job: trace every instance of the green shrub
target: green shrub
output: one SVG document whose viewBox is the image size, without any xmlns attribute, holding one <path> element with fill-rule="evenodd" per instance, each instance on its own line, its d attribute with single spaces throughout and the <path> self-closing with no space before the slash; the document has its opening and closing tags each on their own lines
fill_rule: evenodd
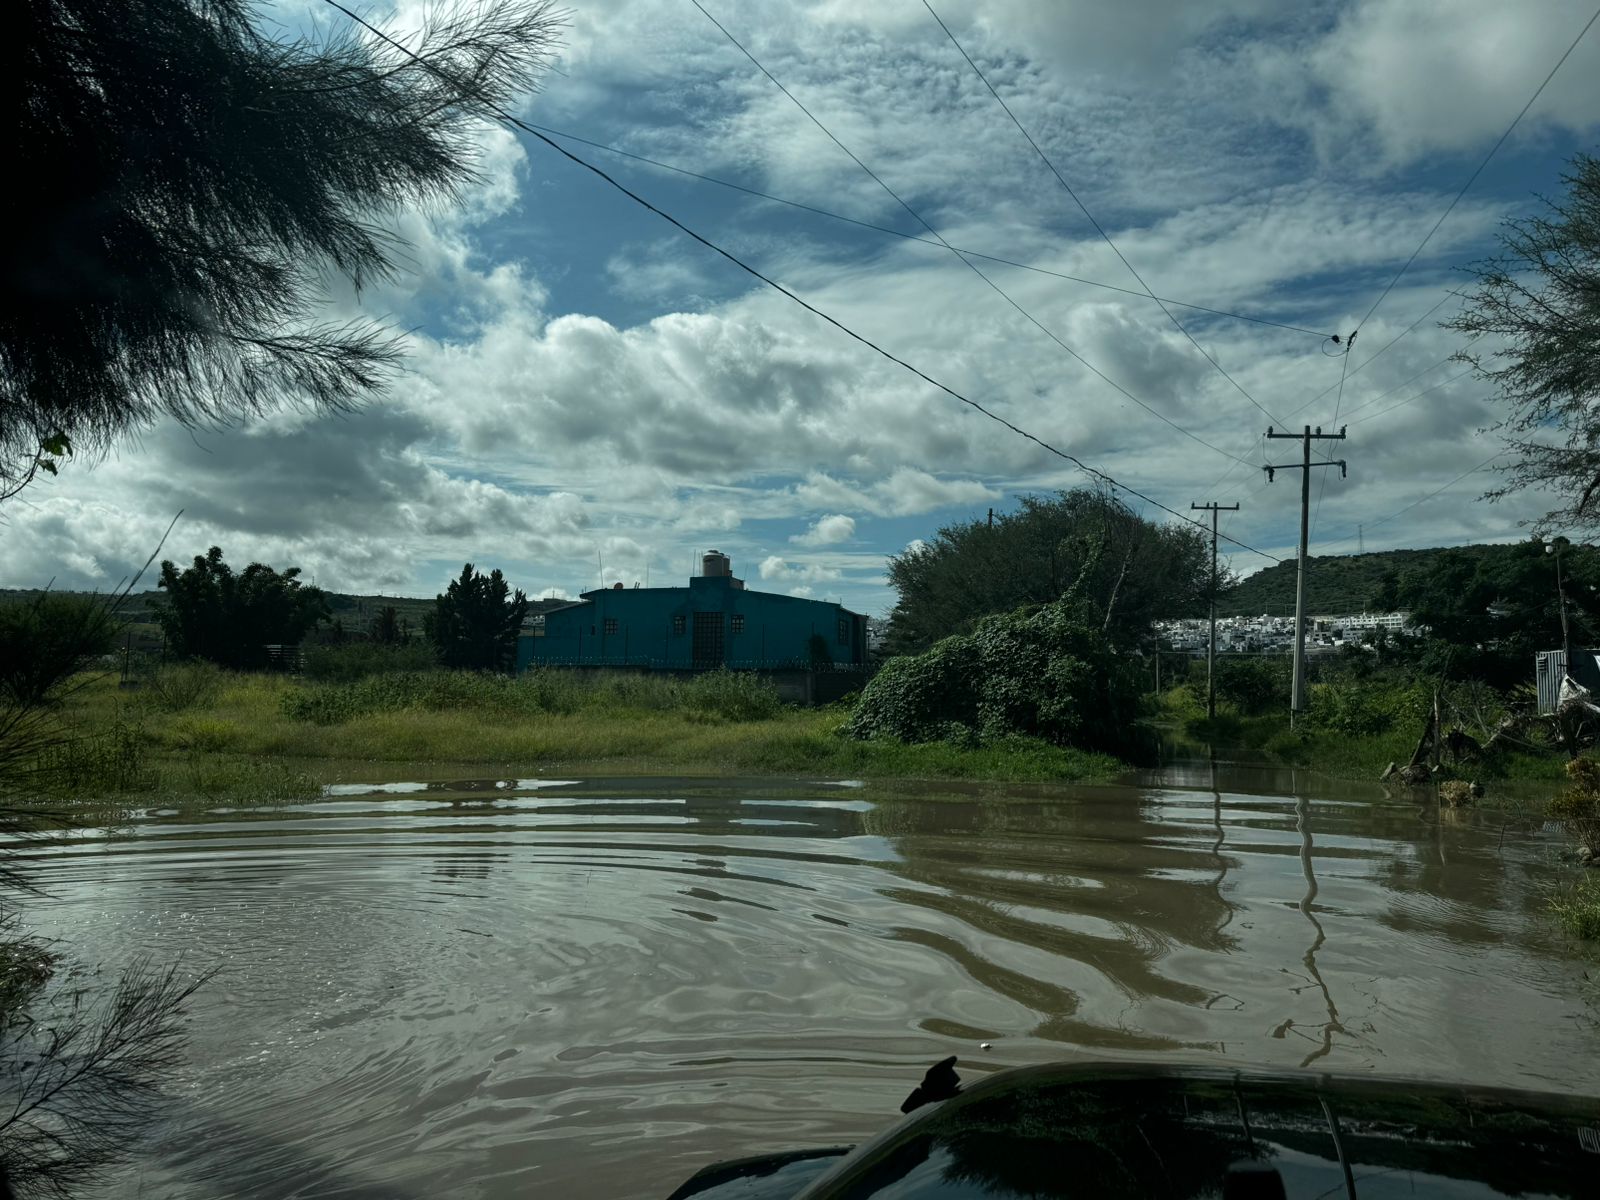
<svg viewBox="0 0 1600 1200">
<path fill-rule="evenodd" d="M 0 699 L 29 706 L 43 701 L 50 691 L 96 656 L 111 650 L 117 625 L 107 603 L 99 598 L 45 594 L 17 602 L 0 602 Z"/>
<path fill-rule="evenodd" d="M 212 663 L 196 661 L 163 664 L 156 667 L 145 682 L 145 691 L 149 703 L 166 712 L 181 712 L 213 704 L 219 696 L 225 681 L 224 671 Z"/>
<path fill-rule="evenodd" d="M 1275 708 L 1287 711 L 1292 683 L 1292 660 L 1286 654 L 1237 657 L 1218 657 L 1215 663 L 1215 689 L 1218 700 L 1231 706 L 1242 715 L 1256 715 Z M 1202 663 L 1201 673 L 1202 687 L 1204 676 Z"/>
<path fill-rule="evenodd" d="M 422 672 L 437 666 L 437 650 L 430 644 L 420 640 L 405 643 L 387 644 L 376 642 L 356 642 L 315 646 L 307 649 L 303 654 L 302 676 L 307 679 L 330 682 L 352 682 L 375 675 Z"/>
<path fill-rule="evenodd" d="M 983 618 L 971 633 L 946 638 L 922 654 L 891 659 L 865 689 L 843 732 L 858 738 L 890 737 L 909 742 L 949 740 L 989 742 L 1017 735 L 1038 737 L 1053 743 L 1102 748 L 1126 746 L 1137 715 L 1138 689 L 1101 635 L 1072 616 L 1063 602 Z"/>
<path fill-rule="evenodd" d="M 1561 821 L 1567 830 L 1590 855 L 1600 855 L 1600 761 L 1590 758 L 1578 758 L 1568 762 L 1566 769 L 1572 784 L 1550 801 L 1546 813 L 1551 819 Z"/>
<path fill-rule="evenodd" d="M 1432 689 L 1422 684 L 1369 681 L 1313 684 L 1309 689 L 1307 723 L 1314 729 L 1351 736 L 1364 736 L 1388 732 L 1397 726 L 1421 728 L 1431 706 Z"/>
</svg>

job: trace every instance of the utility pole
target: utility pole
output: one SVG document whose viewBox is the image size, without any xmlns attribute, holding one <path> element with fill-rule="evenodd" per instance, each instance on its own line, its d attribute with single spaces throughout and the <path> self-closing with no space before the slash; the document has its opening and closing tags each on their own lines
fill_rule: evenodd
<svg viewBox="0 0 1600 1200">
<path fill-rule="evenodd" d="M 1201 504 L 1191 503 L 1191 510 L 1210 511 L 1212 528 L 1211 552 L 1212 565 L 1209 613 L 1209 633 L 1207 663 L 1207 719 L 1215 718 L 1215 686 L 1214 665 L 1216 649 L 1216 597 L 1219 579 L 1217 566 L 1218 544 L 1218 511 L 1239 511 L 1239 504 L 1221 505 L 1215 503 Z"/>
<path fill-rule="evenodd" d="M 1345 460 L 1326 460 L 1313 463 L 1310 456 L 1312 440 L 1344 440 L 1347 427 L 1342 427 L 1337 434 L 1324 434 L 1319 425 L 1315 431 L 1307 424 L 1301 433 L 1277 433 L 1270 426 L 1265 437 L 1269 439 L 1297 439 L 1303 442 L 1303 457 L 1300 463 L 1264 466 L 1269 483 L 1273 481 L 1277 470 L 1302 469 L 1300 529 L 1297 578 L 1291 721 L 1306 708 L 1305 647 L 1305 592 L 1309 530 L 1310 470 L 1314 467 L 1339 466 L 1342 479 L 1348 474 Z"/>
</svg>

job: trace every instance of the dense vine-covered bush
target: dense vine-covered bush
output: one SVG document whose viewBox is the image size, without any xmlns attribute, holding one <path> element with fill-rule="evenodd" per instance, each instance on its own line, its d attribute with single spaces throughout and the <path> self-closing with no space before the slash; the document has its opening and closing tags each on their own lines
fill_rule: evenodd
<svg viewBox="0 0 1600 1200">
<path fill-rule="evenodd" d="M 921 654 L 891 659 L 864 690 L 844 731 L 858 738 L 890 737 L 909 742 L 991 740 L 1018 735 L 1037 736 L 1059 744 L 1111 749 L 1128 743 L 1137 710 L 1137 690 L 1101 633 L 1076 618 L 1064 602 L 985 617 L 970 633 L 949 636 Z"/>
</svg>

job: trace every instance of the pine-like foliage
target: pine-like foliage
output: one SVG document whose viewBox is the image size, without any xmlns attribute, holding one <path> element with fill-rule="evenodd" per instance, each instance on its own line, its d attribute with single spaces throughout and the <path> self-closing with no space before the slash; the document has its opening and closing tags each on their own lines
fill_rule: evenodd
<svg viewBox="0 0 1600 1200">
<path fill-rule="evenodd" d="M 480 670 L 509 670 L 514 666 L 517 639 L 530 604 L 521 590 L 512 591 L 498 568 L 487 575 L 478 574 L 469 562 L 456 580 L 451 581 L 445 593 L 436 597 L 435 608 L 425 619 L 425 633 L 438 649 L 441 662 L 447 667 Z"/>
<path fill-rule="evenodd" d="M 315 318 L 330 271 L 360 287 L 391 272 L 400 244 L 383 222 L 402 206 L 452 199 L 473 176 L 473 125 L 531 85 L 551 54 L 560 19 L 545 0 L 504 0 L 436 9 L 421 30 L 400 38 L 421 63 L 330 10 L 332 34 L 316 41 L 277 41 L 257 27 L 249 0 L 18 0 L 8 8 L 12 215 L 0 319 L 0 495 L 9 494 L 70 447 L 94 448 L 165 413 L 187 423 L 226 421 L 296 401 L 324 409 L 345 409 L 384 383 L 400 350 L 390 333 L 370 322 L 324 323 Z"/>
</svg>

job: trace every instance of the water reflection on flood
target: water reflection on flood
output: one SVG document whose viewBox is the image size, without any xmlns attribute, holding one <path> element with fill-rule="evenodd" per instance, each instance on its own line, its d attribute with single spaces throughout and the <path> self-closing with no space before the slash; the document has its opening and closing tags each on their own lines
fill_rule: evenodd
<svg viewBox="0 0 1600 1200">
<path fill-rule="evenodd" d="M 1246 1062 L 1587 1090 L 1600 1044 L 1580 990 L 1583 966 L 1540 912 L 1552 844 L 1469 813 L 1446 823 L 1432 806 L 1378 791 L 1196 763 L 1115 788 L 858 786 L 854 781 L 605 779 L 343 784 L 315 803 L 198 818 L 151 814 L 102 841 L 72 840 L 39 855 L 39 931 L 71 939 L 84 958 L 117 963 L 144 951 L 221 969 L 195 1008 L 191 1065 L 161 1144 L 121 1191 L 152 1196 L 659 1196 L 705 1162 L 771 1149 L 852 1142 L 883 1127 L 929 1062 L 955 1052 L 970 1072 L 1082 1054 Z"/>
</svg>

